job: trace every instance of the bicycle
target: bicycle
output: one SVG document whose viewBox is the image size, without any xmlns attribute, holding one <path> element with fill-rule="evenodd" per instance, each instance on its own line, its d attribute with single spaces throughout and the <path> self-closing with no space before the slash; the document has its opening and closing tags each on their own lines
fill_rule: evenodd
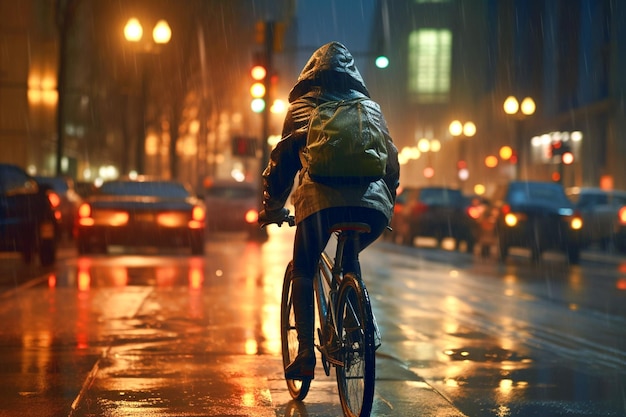
<svg viewBox="0 0 626 417">
<path fill-rule="evenodd" d="M 375 377 L 375 351 L 380 345 L 380 334 L 373 314 L 367 289 L 362 279 L 357 249 L 352 253 L 346 253 L 345 245 L 348 240 L 357 240 L 360 233 L 370 233 L 370 227 L 367 223 L 337 223 L 331 227 L 331 233 L 336 236 L 337 242 L 334 261 L 324 250 L 321 254 L 318 271 L 314 278 L 314 291 L 319 322 L 317 333 L 319 344 L 315 346 L 321 355 L 321 360 L 326 375 L 330 376 L 331 367 L 335 368 L 340 400 L 345 417 L 369 417 L 373 404 Z M 296 326 L 291 294 L 291 261 L 286 269 L 281 296 L 281 335 L 283 365 L 285 369 L 297 356 L 298 346 Z M 312 379 L 285 379 L 292 399 L 302 401 L 308 394 Z M 343 271 L 341 266 L 345 256 L 353 257 L 357 271 Z M 280 227 L 285 221 L 291 226 L 295 225 L 294 216 L 287 215 L 283 220 L 275 223 Z"/>
</svg>

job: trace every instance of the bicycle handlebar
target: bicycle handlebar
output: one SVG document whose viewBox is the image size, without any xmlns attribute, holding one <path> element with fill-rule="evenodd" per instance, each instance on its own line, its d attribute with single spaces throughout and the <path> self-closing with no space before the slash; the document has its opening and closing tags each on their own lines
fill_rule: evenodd
<svg viewBox="0 0 626 417">
<path fill-rule="evenodd" d="M 276 220 L 269 220 L 260 222 L 260 226 L 262 229 L 271 224 L 275 224 L 279 227 L 281 227 L 284 222 L 289 223 L 287 224 L 291 227 L 295 226 L 295 218 L 294 216 L 289 214 L 289 211 L 286 211 L 286 213 L 284 217 L 280 219 Z"/>
</svg>

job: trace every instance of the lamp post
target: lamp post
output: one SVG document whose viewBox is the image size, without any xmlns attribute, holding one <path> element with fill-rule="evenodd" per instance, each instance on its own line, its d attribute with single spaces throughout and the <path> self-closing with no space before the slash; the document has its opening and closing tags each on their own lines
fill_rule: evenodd
<svg viewBox="0 0 626 417">
<path fill-rule="evenodd" d="M 466 158 L 467 158 L 466 141 L 476 135 L 476 126 L 472 121 L 462 122 L 458 120 L 455 120 L 449 124 L 449 133 L 455 138 L 460 138 L 459 147 L 459 151 L 457 163 L 457 173 L 459 178 L 462 182 L 463 185 L 469 176 Z"/>
<path fill-rule="evenodd" d="M 147 88 L 146 65 L 144 57 L 140 57 L 141 88 L 140 105 L 142 113 L 142 120 L 140 134 L 136 146 L 136 170 L 138 174 L 144 174 L 144 166 L 145 146 L 147 131 L 146 109 L 147 99 Z M 155 46 L 167 44 L 170 40 L 172 35 L 171 29 L 167 21 L 162 19 L 157 22 L 153 28 L 152 33 L 152 41 L 146 41 L 141 44 L 142 48 L 138 49 L 137 54 L 159 53 Z M 132 17 L 127 22 L 124 28 L 124 37 L 128 42 L 139 45 L 143 38 L 143 27 L 137 18 Z"/>
<path fill-rule="evenodd" d="M 505 113 L 515 118 L 515 127 L 514 148 L 517 154 L 516 169 L 516 178 L 521 179 L 521 172 L 522 162 L 526 161 L 525 154 L 526 146 L 524 146 L 522 135 L 522 124 L 524 119 L 534 114 L 536 107 L 534 100 L 530 97 L 525 97 L 520 104 L 515 96 L 508 96 L 504 102 L 503 107 Z"/>
<path fill-rule="evenodd" d="M 433 160 L 435 156 L 441 149 L 441 143 L 438 139 L 434 138 L 422 138 L 417 141 L 417 145 L 415 149 L 414 155 L 416 155 L 415 159 L 419 158 L 422 154 L 426 155 L 426 165 L 423 171 L 423 176 L 429 181 L 435 176 L 434 162 Z"/>
</svg>

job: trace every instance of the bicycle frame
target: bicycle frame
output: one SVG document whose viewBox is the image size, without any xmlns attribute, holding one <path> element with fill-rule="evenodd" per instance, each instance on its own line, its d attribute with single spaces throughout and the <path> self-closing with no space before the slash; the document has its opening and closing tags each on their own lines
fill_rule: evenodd
<svg viewBox="0 0 626 417">
<path fill-rule="evenodd" d="M 342 364 L 334 360 L 327 350 L 327 348 L 334 348 L 329 344 L 338 339 L 336 322 L 337 323 L 336 300 L 343 274 L 342 266 L 344 257 L 349 256 L 353 257 L 356 271 L 348 271 L 360 276 L 360 269 L 358 257 L 358 251 L 355 247 L 354 253 L 345 253 L 345 245 L 347 241 L 358 239 L 358 232 L 354 230 L 341 230 L 333 232 L 337 239 L 337 246 L 335 252 L 334 262 L 325 250 L 322 252 L 319 263 L 319 272 L 314 279 L 315 297 L 317 301 L 318 313 L 320 325 L 320 331 L 318 335 L 320 342 L 319 350 L 322 352 L 324 369 L 327 376 L 330 375 L 330 368 L 328 362 L 337 366 Z"/>
</svg>

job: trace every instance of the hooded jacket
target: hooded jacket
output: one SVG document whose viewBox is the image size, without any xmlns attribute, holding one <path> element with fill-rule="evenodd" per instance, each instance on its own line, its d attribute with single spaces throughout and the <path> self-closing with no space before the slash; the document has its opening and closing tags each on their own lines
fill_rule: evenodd
<svg viewBox="0 0 626 417">
<path fill-rule="evenodd" d="M 295 175 L 299 172 L 299 182 L 293 194 L 293 201 L 297 223 L 314 213 L 330 207 L 365 207 L 380 211 L 390 220 L 392 215 L 399 179 L 398 152 L 389 134 L 384 117 L 381 126 L 386 138 L 388 156 L 385 178 L 366 184 L 326 185 L 313 181 L 308 174 L 307 163 L 302 154 L 305 145 L 311 110 L 316 106 L 328 101 L 354 99 L 360 97 L 371 97 L 349 51 L 345 46 L 337 42 L 330 42 L 315 51 L 301 72 L 296 83 L 289 94 L 289 108 L 283 125 L 282 138 L 270 155 L 270 160 L 263 174 L 264 189 L 263 202 L 266 211 L 275 211 L 283 208 L 293 188 Z"/>
</svg>

